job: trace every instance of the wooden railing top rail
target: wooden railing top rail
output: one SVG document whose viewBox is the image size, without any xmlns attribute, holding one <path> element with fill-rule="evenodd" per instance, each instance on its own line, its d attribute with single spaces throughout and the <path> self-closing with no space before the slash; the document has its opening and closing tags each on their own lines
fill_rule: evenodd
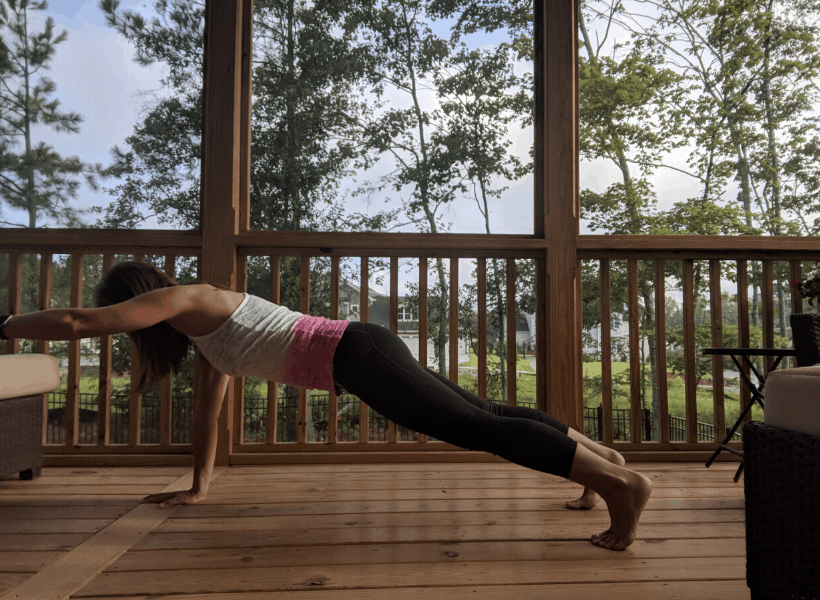
<svg viewBox="0 0 820 600">
<path fill-rule="evenodd" d="M 621 258 L 707 259 L 720 257 L 722 259 L 781 259 L 806 258 L 813 255 L 820 259 L 820 240 L 813 237 L 759 236 L 714 236 L 692 235 L 580 235 L 577 239 L 578 257 L 582 259 Z"/>
<path fill-rule="evenodd" d="M 315 256 L 328 255 L 463 257 L 480 256 L 516 257 L 520 258 L 540 256 L 547 248 L 547 241 L 531 235 L 487 234 L 455 234 L 343 232 L 244 231 L 234 237 L 239 253 L 247 255 L 281 254 L 291 252 L 295 255 Z M 815 256 L 820 260 L 820 239 L 809 237 L 661 235 L 580 235 L 577 239 L 577 254 L 580 259 L 624 258 L 706 259 L 710 258 L 779 259 L 785 260 Z M 0 252 L 65 253 L 170 254 L 196 256 L 202 254 L 202 232 L 195 231 L 81 229 L 0 229 Z"/>
<path fill-rule="evenodd" d="M 203 240 L 199 231 L 147 230 L 81 229 L 0 229 L 0 252 L 20 252 L 62 254 L 80 253 L 149 254 L 170 254 L 196 256 L 200 254 Z"/>
</svg>

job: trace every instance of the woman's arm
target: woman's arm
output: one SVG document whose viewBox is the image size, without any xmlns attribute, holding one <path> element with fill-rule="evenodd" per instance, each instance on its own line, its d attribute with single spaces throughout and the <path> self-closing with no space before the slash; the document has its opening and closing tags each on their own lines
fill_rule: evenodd
<svg viewBox="0 0 820 600">
<path fill-rule="evenodd" d="M 150 495 L 143 500 L 144 503 L 160 503 L 161 507 L 168 507 L 184 504 L 198 503 L 206 497 L 213 469 L 217 445 L 219 413 L 230 377 L 218 371 L 201 354 L 197 353 L 198 368 L 194 391 L 193 446 L 194 461 L 193 484 L 191 490 Z"/>
<path fill-rule="evenodd" d="M 3 330 L 7 338 L 42 340 L 71 340 L 133 331 L 145 328 L 192 310 L 194 306 L 195 286 L 175 286 L 146 293 L 121 303 L 101 308 L 84 308 L 52 309 L 23 315 L 13 316 Z"/>
</svg>

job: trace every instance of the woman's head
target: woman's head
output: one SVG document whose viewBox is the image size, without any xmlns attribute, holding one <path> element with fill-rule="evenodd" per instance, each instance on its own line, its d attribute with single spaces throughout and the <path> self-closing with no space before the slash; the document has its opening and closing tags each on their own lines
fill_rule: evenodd
<svg viewBox="0 0 820 600">
<path fill-rule="evenodd" d="M 147 385 L 160 380 L 172 372 L 178 371 L 189 350 L 191 343 L 189 338 L 176 330 L 164 321 L 150 327 L 128 333 L 137 348 L 140 358 L 138 391 L 142 392 Z M 98 307 L 108 306 L 129 300 L 139 295 L 164 288 L 178 285 L 176 281 L 154 266 L 138 262 L 125 262 L 118 264 L 108 271 L 97 289 L 96 299 Z"/>
</svg>

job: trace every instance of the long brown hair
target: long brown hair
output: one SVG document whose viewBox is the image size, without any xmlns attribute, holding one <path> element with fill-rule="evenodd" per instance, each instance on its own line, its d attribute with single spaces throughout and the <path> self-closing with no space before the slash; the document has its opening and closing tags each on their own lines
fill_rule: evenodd
<svg viewBox="0 0 820 600">
<path fill-rule="evenodd" d="M 175 329 L 165 322 L 161 322 L 150 327 L 128 333 L 137 348 L 139 356 L 139 379 L 137 391 L 141 393 L 149 384 L 159 381 L 172 372 L 178 371 L 192 344 L 189 338 Z M 120 303 L 147 292 L 178 285 L 176 281 L 154 266 L 143 263 L 130 261 L 117 264 L 106 273 L 96 292 L 97 307 L 102 307 Z"/>
</svg>

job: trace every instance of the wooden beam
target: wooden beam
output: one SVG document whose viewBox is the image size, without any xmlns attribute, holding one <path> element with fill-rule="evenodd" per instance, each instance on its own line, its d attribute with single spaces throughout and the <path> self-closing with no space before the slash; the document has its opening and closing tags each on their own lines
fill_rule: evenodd
<svg viewBox="0 0 820 600">
<path fill-rule="evenodd" d="M 665 298 L 665 260 L 656 260 L 655 293 L 656 353 L 658 369 L 658 390 L 660 425 L 660 443 L 668 443 L 670 439 L 670 427 L 668 407 L 667 364 Z"/>
<path fill-rule="evenodd" d="M 643 438 L 642 415 L 641 380 L 640 331 L 638 267 L 636 259 L 629 259 L 627 264 L 628 292 L 627 296 L 628 316 L 629 346 L 630 382 L 630 426 L 631 442 L 636 443 L 641 443 Z"/>
<path fill-rule="evenodd" d="M 719 260 L 710 260 L 710 300 L 711 316 L 712 348 L 723 348 L 721 280 L 721 265 Z M 714 423 L 715 441 L 721 441 L 725 436 L 724 378 L 723 361 L 724 357 L 715 355 L 712 360 L 713 374 L 712 378 Z"/>
<path fill-rule="evenodd" d="M 577 313 L 580 309 L 577 291 L 577 247 L 580 207 L 577 174 L 578 150 L 577 123 L 579 116 L 577 88 L 577 0 L 535 0 L 534 7 L 535 62 L 535 177 L 536 181 L 535 216 L 543 221 L 535 225 L 535 236 L 546 240 L 548 256 L 547 267 L 548 343 L 547 412 L 578 431 L 583 425 L 578 418 L 578 407 L 582 402 L 582 375 L 579 370 L 581 345 L 576 333 Z"/>
<path fill-rule="evenodd" d="M 608 260 L 600 260 L 600 285 L 601 333 L 600 337 L 601 353 L 602 377 L 601 381 L 602 397 L 601 407 L 603 415 L 602 422 L 599 420 L 599 439 L 610 444 L 614 440 L 613 413 L 612 372 L 611 323 L 610 264 Z"/>
<path fill-rule="evenodd" d="M 506 392 L 508 405 L 517 405 L 517 356 L 516 333 L 516 320 L 517 306 L 515 294 L 515 283 L 516 269 L 515 260 L 510 258 L 506 262 L 506 322 L 507 336 L 506 340 L 507 378 L 507 388 Z"/>
<path fill-rule="evenodd" d="M 684 351 L 684 360 L 685 366 L 684 371 L 687 443 L 697 443 L 697 398 L 696 394 L 698 381 L 696 370 L 695 323 L 694 262 L 689 259 L 683 261 L 682 283 Z"/>
<path fill-rule="evenodd" d="M 74 446 L 78 445 L 79 435 L 79 387 L 81 375 L 81 368 L 80 364 L 81 356 L 80 347 L 81 339 L 68 341 L 68 356 L 69 362 L 66 389 L 66 404 L 64 413 L 65 435 L 65 445 Z M 71 261 L 70 308 L 82 308 L 83 274 L 83 254 L 72 254 Z"/>
<path fill-rule="evenodd" d="M 9 285 L 8 292 L 8 313 L 14 315 L 20 314 L 22 301 L 22 264 L 20 252 L 10 252 L 8 260 Z M 6 348 L 6 354 L 18 354 L 19 350 L 18 339 L 10 338 L 5 342 Z"/>
<path fill-rule="evenodd" d="M 52 281 L 53 267 L 53 256 L 50 254 L 40 254 L 40 276 L 38 296 L 38 310 L 47 310 L 51 308 Z M 48 417 L 48 407 L 49 393 L 43 394 L 43 444 L 47 443 Z M 37 353 L 49 355 L 50 350 L 50 343 L 46 340 L 38 340 L 36 346 Z M 102 352 L 101 347 L 101 354 L 100 373 L 103 373 Z"/>
<path fill-rule="evenodd" d="M 110 334 L 100 338 L 100 354 L 98 408 L 98 435 L 97 444 L 104 447 L 109 445 L 110 438 L 111 395 L 113 387 L 112 367 L 113 357 L 113 338 Z M 107 273 L 115 264 L 115 255 L 106 253 L 103 257 L 103 274 Z"/>
<path fill-rule="evenodd" d="M 239 231 L 240 211 L 239 207 L 241 172 L 240 148 L 241 142 L 243 39 L 243 19 L 250 19 L 253 15 L 243 14 L 244 0 L 206 0 L 205 29 L 203 110 L 201 222 L 202 242 L 202 274 L 206 282 L 231 289 L 236 287 L 236 236 Z M 232 429 L 234 386 L 229 384 L 219 419 L 216 465 L 227 467 L 232 446 Z"/>
</svg>

